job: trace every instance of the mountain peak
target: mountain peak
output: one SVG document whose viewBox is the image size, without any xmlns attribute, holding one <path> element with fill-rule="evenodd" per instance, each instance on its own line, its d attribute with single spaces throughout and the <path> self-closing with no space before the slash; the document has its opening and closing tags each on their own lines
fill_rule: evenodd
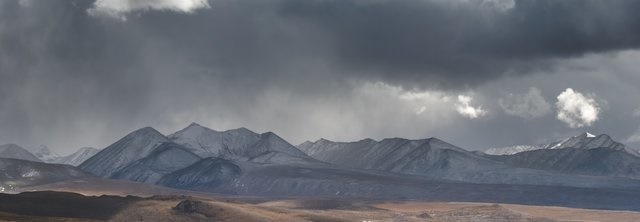
<svg viewBox="0 0 640 222">
<path fill-rule="evenodd" d="M 364 142 L 378 142 L 375 140 L 370 138 L 366 138 L 360 141 Z"/>
<path fill-rule="evenodd" d="M 41 160 L 30 152 L 16 144 L 6 144 L 4 145 L 0 145 L 0 158 L 6 158 L 19 159 L 33 161 L 38 162 L 42 162 Z"/>
<path fill-rule="evenodd" d="M 164 135 L 155 129 L 151 127 L 147 126 L 148 127 L 145 127 L 138 129 L 134 131 L 127 135 L 152 135 L 157 134 L 161 135 L 165 136 Z"/>
<path fill-rule="evenodd" d="M 255 132 L 244 127 L 240 127 L 240 128 L 233 129 L 225 131 L 226 132 L 232 133 L 247 134 L 258 134 L 256 133 Z M 272 132 L 268 132 L 266 133 L 270 133 Z"/>
<path fill-rule="evenodd" d="M 441 149 L 454 150 L 464 152 L 468 152 L 468 151 L 456 146 L 449 143 L 440 139 L 433 137 L 427 139 L 426 140 L 430 145 L 433 149 L 435 147 Z"/>
<path fill-rule="evenodd" d="M 584 136 L 588 138 L 592 138 L 597 137 L 595 135 L 588 132 L 583 133 Z"/>
<path fill-rule="evenodd" d="M 130 133 L 124 137 L 96 154 L 82 163 L 79 167 L 86 171 L 102 177 L 110 177 L 112 174 L 121 169 L 130 163 L 146 156 L 154 150 L 160 143 L 169 141 L 169 139 L 152 127 L 145 127 Z"/>
<path fill-rule="evenodd" d="M 323 138 L 318 139 L 316 142 L 313 143 L 332 143 L 333 141 Z"/>
</svg>

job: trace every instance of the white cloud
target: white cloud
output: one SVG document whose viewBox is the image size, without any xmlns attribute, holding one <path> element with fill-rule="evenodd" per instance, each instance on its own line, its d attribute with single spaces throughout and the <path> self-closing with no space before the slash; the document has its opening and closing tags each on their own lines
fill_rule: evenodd
<svg viewBox="0 0 640 222">
<path fill-rule="evenodd" d="M 556 105 L 558 110 L 557 119 L 567 123 L 569 127 L 574 128 L 589 126 L 598 120 L 598 116 L 601 108 L 594 98 L 596 95 L 585 95 L 568 87 L 565 91 L 558 95 Z"/>
<path fill-rule="evenodd" d="M 191 13 L 196 10 L 210 8 L 208 0 L 95 0 L 93 7 L 87 10 L 88 14 L 94 16 L 100 16 L 109 17 L 126 20 L 126 14 L 130 12 L 152 10 L 166 10 L 184 13 Z"/>
<path fill-rule="evenodd" d="M 539 117 L 547 114 L 551 112 L 551 106 L 544 98 L 541 94 L 540 90 L 532 86 L 526 94 L 510 94 L 505 98 L 499 99 L 498 103 L 500 106 L 507 114 L 521 117 L 529 119 Z"/>
<path fill-rule="evenodd" d="M 482 108 L 481 106 L 475 107 L 471 106 L 470 104 L 473 99 L 471 96 L 459 95 L 458 96 L 458 101 L 456 104 L 456 111 L 463 116 L 468 118 L 473 119 L 483 116 L 487 114 L 487 111 L 483 109 Z"/>
<path fill-rule="evenodd" d="M 472 106 L 470 102 L 474 99 L 470 96 L 462 95 L 458 95 L 456 102 L 451 101 L 451 96 L 447 93 L 442 91 L 432 90 L 423 91 L 417 90 L 406 90 L 399 86 L 390 85 L 380 82 L 366 84 L 364 88 L 365 91 L 376 92 L 385 92 L 402 101 L 414 110 L 415 114 L 420 115 L 422 114 L 435 112 L 442 113 L 443 111 L 456 113 L 453 111 L 453 107 L 457 113 L 467 118 L 474 119 L 486 115 L 487 111 L 480 106 Z"/>
</svg>

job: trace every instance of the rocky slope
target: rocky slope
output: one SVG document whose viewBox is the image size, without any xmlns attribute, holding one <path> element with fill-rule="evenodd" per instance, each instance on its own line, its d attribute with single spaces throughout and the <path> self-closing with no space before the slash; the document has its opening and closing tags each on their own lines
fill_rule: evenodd
<svg viewBox="0 0 640 222">
<path fill-rule="evenodd" d="M 184 168 L 193 164 L 201 159 L 200 157 L 190 152 L 179 145 L 171 142 L 167 142 L 160 145 L 147 156 L 128 165 L 111 176 L 111 178 L 118 179 L 124 179 L 134 181 L 154 184 L 162 177 L 177 170 Z"/>
<path fill-rule="evenodd" d="M 78 166 L 81 169 L 102 177 L 110 177 L 117 172 L 133 162 L 146 157 L 152 152 L 161 144 L 167 142 L 171 142 L 167 138 L 156 130 L 150 127 L 146 127 L 135 131 L 102 150 Z"/>
</svg>

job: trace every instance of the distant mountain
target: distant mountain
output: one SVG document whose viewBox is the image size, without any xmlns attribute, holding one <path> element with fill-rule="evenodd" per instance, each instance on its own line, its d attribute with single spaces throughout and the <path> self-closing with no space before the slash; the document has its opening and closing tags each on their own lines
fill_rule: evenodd
<svg viewBox="0 0 640 222">
<path fill-rule="evenodd" d="M 377 142 L 369 139 L 353 142 L 334 142 L 322 139 L 313 143 L 304 143 L 298 146 L 313 158 L 340 166 L 353 169 L 363 169 L 417 175 L 440 180 L 450 180 L 477 183 L 506 184 L 523 184 L 576 186 L 614 186 L 626 184 L 622 186 L 634 186 L 638 181 L 622 180 L 614 182 L 604 177 L 598 178 L 563 174 L 540 170 L 514 167 L 500 161 L 470 152 L 435 138 L 416 140 L 411 140 L 399 138 L 391 138 Z"/>
<path fill-rule="evenodd" d="M 464 183 L 431 179 L 426 177 L 377 171 L 348 169 L 327 165 L 277 165 L 235 161 L 218 158 L 206 158 L 188 167 L 174 172 L 163 177 L 157 184 L 169 187 L 229 195 L 240 195 L 270 197 L 308 197 L 386 199 L 400 200 L 459 201 L 501 202 L 530 204 L 535 203 L 551 204 L 556 203 L 577 206 L 592 206 L 596 203 L 609 208 L 626 209 L 637 209 L 639 195 L 635 190 L 579 188 L 573 187 Z M 615 183 L 622 182 L 618 179 Z M 629 183 L 628 181 L 619 184 Z"/>
<path fill-rule="evenodd" d="M 170 140 L 185 147 L 192 152 L 204 158 L 209 157 L 221 157 L 227 159 L 246 161 L 261 161 L 265 163 L 275 163 L 278 161 L 292 161 L 303 162 L 308 161 L 315 162 L 303 152 L 272 132 L 258 134 L 245 128 L 223 131 L 217 131 L 207 128 L 193 122 L 187 127 L 175 133 L 168 136 Z"/>
<path fill-rule="evenodd" d="M 102 177 L 111 177 L 115 173 L 124 168 L 131 163 L 146 157 L 156 149 L 160 144 L 171 141 L 156 130 L 150 127 L 146 127 L 135 131 L 102 150 L 78 166 L 80 168 L 86 171 Z"/>
<path fill-rule="evenodd" d="M 468 151 L 435 138 L 416 140 L 395 138 L 376 141 L 369 139 L 351 143 L 339 143 L 323 140 L 301 144 L 298 149 L 274 133 L 258 134 L 244 128 L 220 132 L 212 130 L 194 123 L 167 137 L 149 127 L 134 131 L 82 163 L 79 168 L 105 178 L 123 179 L 184 189 L 231 194 L 264 195 L 285 195 L 289 192 L 293 195 L 329 195 L 334 193 L 351 192 L 360 196 L 373 195 L 382 189 L 402 189 L 408 183 L 431 181 L 452 181 L 492 184 L 557 185 L 559 186 L 640 189 L 640 183 L 636 180 L 621 178 L 571 175 L 540 170 L 514 167 L 503 162 Z M 403 192 L 383 191 L 397 196 Z"/>
<path fill-rule="evenodd" d="M 99 152 L 100 150 L 95 148 L 89 147 L 84 147 L 71 154 L 66 156 L 60 157 L 54 160 L 55 163 L 64 164 L 75 166 L 77 166 Z"/>
<path fill-rule="evenodd" d="M 57 161 L 61 156 L 58 154 L 50 150 L 47 146 L 41 145 L 34 153 L 34 155 L 44 162 L 49 163 L 57 163 Z"/>
<path fill-rule="evenodd" d="M 157 184 L 175 188 L 227 194 L 242 195 L 277 196 L 341 196 L 382 198 L 387 197 L 407 197 L 420 193 L 424 195 L 425 190 L 436 186 L 436 182 L 427 179 L 405 175 L 393 175 L 380 172 L 371 172 L 346 169 L 328 165 L 286 165 L 260 164 L 249 162 L 235 161 L 210 157 L 202 160 L 186 168 L 174 172 L 163 177 Z"/>
<path fill-rule="evenodd" d="M 25 149 L 15 144 L 7 144 L 3 145 L 0 145 L 0 158 L 9 158 L 26 160 L 38 162 L 43 162 L 40 159 Z"/>
<path fill-rule="evenodd" d="M 623 144 L 613 140 L 608 135 L 604 134 L 596 136 L 590 133 L 586 132 L 585 133 L 575 136 L 567 138 L 561 141 L 555 142 L 549 144 L 533 145 L 521 145 L 498 148 L 491 148 L 486 150 L 485 153 L 491 155 L 510 155 L 527 151 L 545 149 L 557 149 L 572 148 L 583 149 L 606 148 L 617 150 L 623 150 L 633 155 L 640 155 L 640 153 L 636 150 L 628 148 Z"/>
<path fill-rule="evenodd" d="M 0 158 L 0 191 L 9 191 L 15 188 L 38 185 L 72 179 L 94 177 L 91 174 L 84 172 L 72 166 L 57 164 L 49 164 L 40 162 L 36 162 L 24 160 Z"/>
<path fill-rule="evenodd" d="M 125 179 L 133 181 L 149 183 L 154 184 L 162 177 L 177 170 L 190 166 L 201 159 L 200 157 L 192 153 L 181 146 L 171 142 L 165 142 L 160 145 L 147 156 L 128 165 L 121 170 L 113 174 L 111 178 L 118 179 Z"/>
<path fill-rule="evenodd" d="M 546 145 L 543 148 L 520 152 L 509 155 L 504 155 L 486 156 L 508 164 L 512 166 L 555 171 L 572 174 L 625 177 L 637 179 L 640 179 L 640 157 L 635 154 L 633 150 L 627 148 L 622 144 L 612 140 L 609 136 L 604 134 L 597 136 L 585 133 L 578 136 L 571 137 L 562 141 Z"/>
<path fill-rule="evenodd" d="M 370 139 L 353 142 L 334 142 L 322 139 L 312 144 L 309 144 L 299 147 L 313 157 L 319 160 L 350 168 L 383 170 L 384 171 L 433 176 L 459 177 L 461 173 L 471 170 L 483 171 L 499 169 L 504 167 L 500 162 L 479 156 L 455 146 L 435 138 L 416 140 L 411 140 L 399 138 L 390 138 L 378 142 Z"/>
</svg>

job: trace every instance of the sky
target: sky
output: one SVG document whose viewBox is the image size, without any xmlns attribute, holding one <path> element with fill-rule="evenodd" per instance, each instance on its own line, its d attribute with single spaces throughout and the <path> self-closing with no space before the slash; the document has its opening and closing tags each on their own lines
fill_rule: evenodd
<svg viewBox="0 0 640 222">
<path fill-rule="evenodd" d="M 102 0 L 2 0 L 0 4 L 0 144 L 16 143 L 28 148 L 45 145 L 62 155 L 86 146 L 104 148 L 135 129 L 151 126 L 166 134 L 180 130 L 193 122 L 218 130 L 245 127 L 257 132 L 274 132 L 294 144 L 322 138 L 337 141 L 398 137 L 414 139 L 436 137 L 469 150 L 479 150 L 510 145 L 547 143 L 584 132 L 605 133 L 632 147 L 640 147 L 640 15 L 640 1 L 623 0 L 312 0 Z"/>
</svg>

